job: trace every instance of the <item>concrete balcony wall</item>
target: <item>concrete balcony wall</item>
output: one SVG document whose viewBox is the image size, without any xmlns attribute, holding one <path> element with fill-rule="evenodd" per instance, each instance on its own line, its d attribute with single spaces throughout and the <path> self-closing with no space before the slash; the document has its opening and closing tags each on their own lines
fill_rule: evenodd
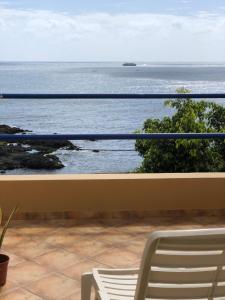
<svg viewBox="0 0 225 300">
<path fill-rule="evenodd" d="M 8 212 L 15 204 L 19 204 L 21 213 L 61 212 L 88 211 L 88 212 L 133 211 L 139 211 L 190 210 L 225 210 L 225 173 L 190 173 L 186 174 L 134 174 L 68 175 L 29 175 L 25 176 L 5 175 L 0 176 L 0 205 Z"/>
</svg>

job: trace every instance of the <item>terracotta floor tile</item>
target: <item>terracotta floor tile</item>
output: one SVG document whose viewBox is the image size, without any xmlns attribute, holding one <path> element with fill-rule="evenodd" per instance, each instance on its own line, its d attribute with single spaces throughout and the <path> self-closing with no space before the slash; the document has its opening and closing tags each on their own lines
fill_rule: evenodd
<svg viewBox="0 0 225 300">
<path fill-rule="evenodd" d="M 118 244 L 127 243 L 131 241 L 131 240 L 136 238 L 138 236 L 135 234 L 131 233 L 121 232 L 117 230 L 109 230 L 111 231 L 106 231 L 100 234 L 96 237 L 95 236 L 96 240 L 111 244 L 111 245 L 113 244 L 114 246 Z"/>
<path fill-rule="evenodd" d="M 80 280 L 83 273 L 88 272 L 92 272 L 92 269 L 95 268 L 108 268 L 110 267 L 91 260 L 85 260 L 85 261 L 78 263 L 67 268 L 62 271 L 62 273 L 71 278 L 79 281 Z"/>
<path fill-rule="evenodd" d="M 44 240 L 45 241 L 49 243 L 57 243 L 61 244 L 65 242 L 65 243 L 72 238 L 73 239 L 77 239 L 85 237 L 92 236 L 92 238 L 95 234 L 99 234 L 102 232 L 106 230 L 106 228 L 99 226 L 90 226 L 92 227 L 86 226 L 73 226 L 71 227 L 59 228 L 53 232 L 49 232 L 47 233 L 43 236 Z"/>
<path fill-rule="evenodd" d="M 26 262 L 26 259 L 12 253 L 8 251 L 3 250 L 2 253 L 3 253 L 9 256 L 10 260 L 9 261 L 9 266 L 16 266 L 18 264 Z M 16 247 L 15 248 L 16 250 Z"/>
<path fill-rule="evenodd" d="M 172 230 L 183 230 L 192 228 L 193 229 L 198 229 L 202 228 L 202 226 L 198 224 L 193 224 L 195 225 L 190 226 L 190 224 L 173 224 L 175 225 L 170 225 L 169 229 L 170 228 Z M 168 226 L 166 226 L 161 229 L 163 230 L 167 230 L 168 228 Z"/>
<path fill-rule="evenodd" d="M 76 291 L 78 292 L 74 293 L 71 295 L 67 297 L 63 298 L 63 300 L 80 300 L 81 298 L 81 292 L 80 291 Z"/>
<path fill-rule="evenodd" d="M 225 227 L 225 218 L 209 217 L 201 217 L 187 218 L 168 217 L 164 218 L 151 218 L 141 221 L 137 219 L 124 221 L 120 223 L 112 219 L 106 220 L 106 222 L 79 223 L 75 220 L 61 220 L 22 222 L 17 221 L 15 226 L 9 228 L 3 247 L 6 250 L 4 252 L 10 256 L 10 260 L 7 285 L 1 291 L 0 300 L 18 300 L 22 299 L 37 300 L 73 300 L 80 299 L 80 278 L 82 273 L 90 271 L 95 267 L 106 268 L 114 267 L 119 268 L 139 267 L 140 260 L 145 243 L 147 234 L 154 230 L 167 229 L 184 229 L 208 227 Z"/>
<path fill-rule="evenodd" d="M 39 264 L 44 266 L 52 270 L 60 271 L 79 262 L 85 258 L 82 258 L 74 253 L 69 252 L 62 249 L 55 249 L 57 250 L 52 251 L 40 256 L 35 258 L 34 261 L 35 261 Z"/>
<path fill-rule="evenodd" d="M 145 244 L 147 240 L 147 238 L 137 238 L 139 239 L 135 239 L 130 242 L 129 245 L 126 246 L 122 249 L 130 251 L 138 255 L 139 257 L 142 256 L 143 251 L 145 246 Z"/>
<path fill-rule="evenodd" d="M 70 226 L 69 231 L 73 233 L 73 232 L 75 233 L 88 234 L 99 233 L 105 230 L 106 230 L 104 226 L 93 225 L 91 226 L 85 225 L 87 226 L 79 226 L 71 227 Z"/>
<path fill-rule="evenodd" d="M 70 245 L 66 245 L 66 249 L 69 251 L 76 253 L 82 256 L 92 257 L 97 255 L 101 253 L 108 248 L 109 248 L 109 245 L 100 241 L 92 239 L 93 238 L 88 238 L 86 239 L 82 239 L 77 242 L 75 241 Z"/>
<path fill-rule="evenodd" d="M 113 267 L 120 268 L 128 267 L 132 267 L 141 259 L 135 253 L 121 249 L 117 248 L 110 248 L 112 249 L 108 249 L 101 254 L 93 258 L 96 262 Z"/>
<path fill-rule="evenodd" d="M 3 246 L 4 249 L 9 249 L 15 247 L 19 245 L 23 245 L 29 241 L 30 240 L 26 237 L 11 233 L 12 234 L 8 234 L 8 232 L 5 236 Z"/>
<path fill-rule="evenodd" d="M 5 285 L 1 287 L 0 288 L 0 295 L 2 295 L 8 293 L 10 291 L 15 290 L 18 286 L 14 283 L 9 280 L 7 280 Z M 1 300 L 1 296 L 0 298 Z"/>
<path fill-rule="evenodd" d="M 73 231 L 63 230 L 62 229 L 52 233 L 50 233 L 48 234 L 43 237 L 43 242 L 45 242 L 56 247 L 65 247 L 68 245 L 73 245 L 74 243 L 78 243 L 80 240 L 84 238 L 84 234 L 80 233 L 74 233 Z"/>
<path fill-rule="evenodd" d="M 43 300 L 43 299 L 32 293 L 31 293 L 24 289 L 19 288 L 1 296 L 0 294 L 0 300 Z"/>
<path fill-rule="evenodd" d="M 16 253 L 19 257 L 27 259 L 31 259 L 46 253 L 51 251 L 56 248 L 46 243 L 42 243 L 41 241 L 26 240 L 28 241 L 24 241 L 24 243 L 8 247 L 6 249 L 12 253 Z"/>
<path fill-rule="evenodd" d="M 43 235 L 50 232 L 54 232 L 58 228 L 54 226 L 42 226 L 41 224 L 39 225 L 34 226 L 30 226 L 18 227 L 16 230 L 18 235 L 25 236 L 28 238 L 36 237 L 40 235 Z"/>
<path fill-rule="evenodd" d="M 95 224 L 87 224 L 83 225 L 78 225 L 70 226 L 66 226 L 59 228 L 59 230 L 63 230 L 66 234 L 75 235 L 73 236 L 79 235 L 83 235 L 87 234 L 87 235 L 101 232 L 107 229 L 106 228 L 106 227 L 101 225 Z"/>
<path fill-rule="evenodd" d="M 61 274 L 57 273 L 53 273 L 33 283 L 27 287 L 29 291 L 40 296 L 42 298 L 48 300 L 60 300 L 65 298 L 68 297 L 74 293 L 80 288 L 80 284 L 76 281 L 69 278 Z"/>
<path fill-rule="evenodd" d="M 90 234 L 82 234 L 82 239 L 87 239 L 91 240 L 89 239 L 97 240 L 103 242 L 107 242 L 108 244 L 108 242 L 105 238 L 106 235 L 107 237 L 112 230 L 112 235 L 114 232 L 114 228 L 109 228 L 111 229 L 107 228 L 109 229 L 99 232 L 97 232 L 97 231 Z"/>
<path fill-rule="evenodd" d="M 80 300 L 81 298 L 81 290 L 79 290 L 75 293 L 74 293 L 68 297 L 62 299 L 65 300 Z M 95 295 L 94 289 L 92 289 L 91 298 L 90 300 L 96 300 Z"/>
<path fill-rule="evenodd" d="M 46 275 L 47 272 L 48 274 L 48 269 L 45 267 L 38 264 L 34 262 L 30 262 L 26 261 L 28 262 L 18 264 L 9 268 L 8 274 L 8 278 L 12 281 L 22 286 L 26 286 L 28 284 L 41 278 Z"/>
</svg>

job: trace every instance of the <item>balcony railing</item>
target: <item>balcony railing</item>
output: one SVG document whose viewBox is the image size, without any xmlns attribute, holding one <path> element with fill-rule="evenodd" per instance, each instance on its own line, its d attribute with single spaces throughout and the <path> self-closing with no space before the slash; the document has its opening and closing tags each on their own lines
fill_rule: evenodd
<svg viewBox="0 0 225 300">
<path fill-rule="evenodd" d="M 27 140 L 129 140 L 144 139 L 148 140 L 175 139 L 220 139 L 225 140 L 225 133 L 220 133 L 214 132 L 216 133 L 158 133 L 140 134 L 128 133 L 92 134 L 87 133 L 79 134 L 13 134 L 15 135 L 7 134 L 0 134 L 0 141 L 10 141 L 8 142 Z M 120 100 L 129 99 L 143 99 L 147 100 L 160 99 L 184 99 L 188 98 L 197 99 L 225 99 L 225 93 L 216 93 L 186 94 L 124 94 L 32 94 L 4 93 L 0 95 L 0 101 L 10 99 L 82 99 L 122 99 Z"/>
<path fill-rule="evenodd" d="M 27 94 L 21 93 L 1 93 L 0 96 L 1 99 L 147 99 L 145 100 L 152 99 L 184 99 L 188 98 L 199 99 L 225 99 L 225 93 L 198 93 L 200 94 L 192 93 L 188 94 L 184 94 L 175 93 L 177 94 L 169 93 L 150 93 L 152 94 L 147 93 L 129 94 L 123 93 L 117 94 L 113 93 L 89 94 L 81 93 L 83 94 L 66 94 L 62 93 L 54 94 L 42 94 L 25 93 Z"/>
</svg>

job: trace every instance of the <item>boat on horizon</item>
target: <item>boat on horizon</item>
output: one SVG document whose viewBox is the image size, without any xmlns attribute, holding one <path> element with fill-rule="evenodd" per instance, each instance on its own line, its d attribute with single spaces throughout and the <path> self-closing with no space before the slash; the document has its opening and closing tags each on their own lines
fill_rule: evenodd
<svg viewBox="0 0 225 300">
<path fill-rule="evenodd" d="M 123 66 L 137 66 L 136 63 L 128 62 L 124 63 L 123 62 Z"/>
</svg>

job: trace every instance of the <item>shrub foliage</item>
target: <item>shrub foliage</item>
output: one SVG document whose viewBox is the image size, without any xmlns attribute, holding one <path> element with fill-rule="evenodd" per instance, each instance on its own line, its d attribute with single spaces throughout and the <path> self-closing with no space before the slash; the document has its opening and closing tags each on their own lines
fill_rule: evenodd
<svg viewBox="0 0 225 300">
<path fill-rule="evenodd" d="M 225 172 L 225 140 L 207 140 L 202 139 L 192 140 L 183 139 L 171 140 L 137 140 L 135 146 L 136 149 L 143 158 L 143 162 L 137 170 L 139 172 L 145 172 L 149 173 L 154 172 Z M 168 100 L 164 103 L 175 110 L 174 114 L 170 117 L 164 117 L 162 120 L 158 119 L 147 119 L 144 123 L 143 130 L 138 132 L 149 133 L 200 133 L 225 132 L 225 107 L 214 102 L 202 101 L 195 101 L 188 97 L 189 90 L 179 88 L 178 93 L 184 93 L 184 99 Z"/>
</svg>

